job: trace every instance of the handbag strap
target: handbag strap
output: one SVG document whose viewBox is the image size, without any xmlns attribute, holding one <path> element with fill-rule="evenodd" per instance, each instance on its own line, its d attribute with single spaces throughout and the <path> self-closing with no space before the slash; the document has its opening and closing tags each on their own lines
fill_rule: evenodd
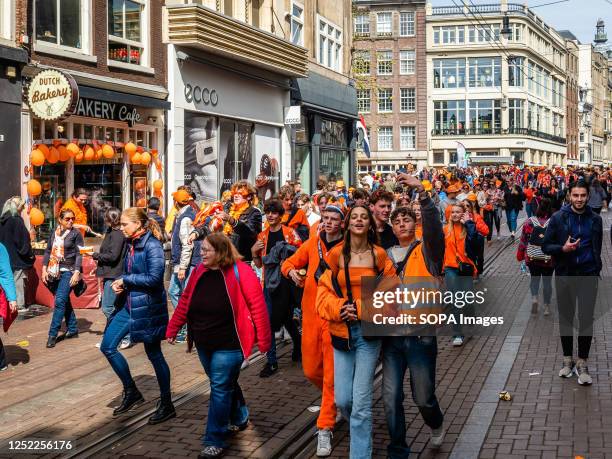
<svg viewBox="0 0 612 459">
<path fill-rule="evenodd" d="M 235 276 L 238 283 L 239 285 L 240 283 L 240 276 L 238 268 L 237 263 L 234 263 L 233 267 Z"/>
<path fill-rule="evenodd" d="M 348 262 L 347 263 L 345 259 L 344 267 L 345 279 L 346 286 L 347 296 L 349 303 L 353 303 L 353 298 L 351 285 Z"/>
</svg>

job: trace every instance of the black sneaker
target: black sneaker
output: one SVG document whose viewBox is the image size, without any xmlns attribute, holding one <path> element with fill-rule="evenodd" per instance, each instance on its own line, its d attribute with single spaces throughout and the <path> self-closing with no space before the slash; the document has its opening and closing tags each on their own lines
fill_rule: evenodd
<svg viewBox="0 0 612 459">
<path fill-rule="evenodd" d="M 142 395 L 135 386 L 124 390 L 122 400 L 119 406 L 113 410 L 113 416 L 117 416 L 126 412 L 140 404 L 144 402 L 144 399 Z"/>
<path fill-rule="evenodd" d="M 272 364 L 268 363 L 266 363 L 264 367 L 259 374 L 260 379 L 261 378 L 266 378 L 271 376 L 278 371 L 278 364 Z"/>
<path fill-rule="evenodd" d="M 51 348 L 55 347 L 57 341 L 57 337 L 49 336 L 46 345 L 47 348 Z"/>
<path fill-rule="evenodd" d="M 158 401 L 156 412 L 148 419 L 148 424 L 153 425 L 161 423 L 172 418 L 176 417 L 176 412 L 174 406 L 171 401 L 165 401 L 167 402 Z"/>
<path fill-rule="evenodd" d="M 73 332 L 66 332 L 63 337 L 63 339 L 69 339 L 78 338 L 79 334 L 78 330 L 77 332 L 71 333 Z"/>
</svg>

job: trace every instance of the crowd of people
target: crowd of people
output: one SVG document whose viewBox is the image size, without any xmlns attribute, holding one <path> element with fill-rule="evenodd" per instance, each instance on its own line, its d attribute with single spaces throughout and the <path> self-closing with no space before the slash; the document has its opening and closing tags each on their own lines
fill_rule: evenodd
<svg viewBox="0 0 612 459">
<path fill-rule="evenodd" d="M 81 295 L 85 288 L 81 273 L 84 255 L 96 260 L 102 310 L 108 322 L 99 348 L 123 385 L 123 397 L 113 416 L 124 414 L 145 401 L 120 350 L 142 342 L 159 383 L 160 401 L 148 423 L 157 424 L 176 416 L 171 394 L 171 372 L 162 352 L 162 341 L 194 347 L 212 387 L 201 458 L 222 457 L 232 434 L 248 427 L 249 412 L 238 378 L 255 345 L 267 358 L 259 377 L 269 378 L 279 370 L 275 336 L 284 329 L 292 339 L 292 361 L 301 363 L 306 378 L 321 390 L 322 398 L 318 419 L 317 456 L 331 455 L 333 430 L 341 414 L 350 424 L 350 458 L 372 457 L 372 392 L 376 366 L 382 360 L 384 409 L 390 437 L 389 458 L 408 458 L 403 402 L 404 373 L 410 372 L 412 397 L 431 433 L 431 446 L 440 448 L 445 437 L 444 417 L 435 394 L 438 344 L 437 336 L 416 336 L 403 330 L 381 339 L 364 336 L 361 321 L 368 320 L 362 300 L 363 278 L 382 278 L 397 283 L 416 277 L 444 283 L 449 291 L 472 290 L 483 274 L 486 245 L 501 237 L 504 216 L 510 238 L 520 237 L 516 258 L 529 270 L 533 314 L 538 314 L 540 283 L 543 287 L 543 315 L 551 314 L 553 272 L 556 280 L 563 360 L 559 376 L 568 377 L 575 373 L 581 386 L 593 383 L 587 366 L 598 277 L 601 270 L 602 224 L 600 213 L 607 211 L 612 183 L 610 171 L 553 168 L 425 169 L 417 173 L 411 166 L 391 174 L 364 174 L 354 187 L 321 181 L 312 195 L 303 192 L 299 183 L 287 182 L 272 199 L 258 203 L 256 189 L 248 181 L 237 181 L 218 203 L 198 203 L 188 185 L 173 192 L 174 205 L 166 217 L 160 211 L 160 199 L 150 198 L 146 208 L 106 209 L 104 239 L 98 251 L 90 253 L 79 250 L 88 231 L 85 208 L 88 197 L 86 190 L 77 190 L 60 211 L 43 257 L 42 280 L 55 297 L 47 344 L 52 349 L 61 340 L 78 337 L 77 321 L 69 294 Z M 19 198 L 11 198 L 4 206 L 0 220 L 0 283 L 12 310 L 25 308 L 24 279 L 34 262 L 29 233 L 20 215 L 25 203 Z M 469 339 L 459 322 L 453 326 L 452 346 L 461 347 Z M 577 360 L 573 359 L 573 326 L 576 307 L 580 322 Z M 171 276 L 167 290 L 164 286 L 165 261 L 164 244 L 170 247 Z M 518 215 L 524 209 L 527 216 L 519 236 Z M 7 368 L 0 340 L 0 369 Z M 461 314 L 473 317 L 473 308 L 465 307 Z M 581 277 L 581 288 L 567 279 Z M 170 318 L 167 301 L 175 308 Z M 64 321 L 67 331 L 59 335 Z"/>
</svg>

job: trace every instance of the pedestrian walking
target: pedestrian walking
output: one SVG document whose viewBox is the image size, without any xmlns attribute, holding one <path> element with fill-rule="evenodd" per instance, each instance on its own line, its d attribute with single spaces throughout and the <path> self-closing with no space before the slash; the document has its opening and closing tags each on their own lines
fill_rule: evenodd
<svg viewBox="0 0 612 459">
<path fill-rule="evenodd" d="M 106 226 L 106 233 L 98 252 L 91 253 L 91 257 L 97 262 L 96 275 L 102 282 L 103 292 L 101 302 L 101 308 L 108 321 L 113 313 L 115 308 L 116 295 L 112 288 L 112 283 L 123 274 L 123 269 L 126 247 L 126 240 L 120 225 L 121 211 L 117 208 L 111 207 L 105 211 L 104 219 Z M 129 335 L 120 343 L 120 348 L 123 349 L 130 347 Z M 86 252 L 84 255 L 89 256 Z"/>
<path fill-rule="evenodd" d="M 445 229 L 445 249 L 443 269 L 447 289 L 453 293 L 473 290 L 473 280 L 478 272 L 476 267 L 478 235 L 472 214 L 463 203 L 455 203 L 450 210 L 450 217 Z M 456 322 L 453 326 L 454 334 L 452 341 L 453 346 L 459 347 L 464 344 L 465 338 L 459 316 L 459 312 L 465 316 L 474 316 L 474 306 L 472 302 L 461 309 L 455 307 L 453 314 Z"/>
<path fill-rule="evenodd" d="M 563 366 L 559 373 L 560 377 L 571 377 L 575 372 L 580 385 L 592 385 L 592 378 L 589 373 L 587 364 L 592 340 L 595 303 L 597 298 L 598 280 L 602 267 L 601 255 L 603 231 L 602 218 L 587 205 L 589 198 L 589 185 L 583 180 L 578 180 L 569 187 L 569 205 L 564 206 L 552 216 L 547 227 L 542 248 L 544 253 L 555 257 L 555 284 L 559 315 L 559 327 L 563 352 Z M 578 360 L 574 363 L 573 356 L 573 331 L 576 312 L 578 316 Z"/>
<path fill-rule="evenodd" d="M 253 346 L 256 340 L 260 352 L 266 352 L 270 347 L 271 331 L 264 296 L 258 278 L 248 264 L 240 260 L 240 255 L 228 237 L 222 233 L 214 233 L 207 236 L 202 243 L 202 263 L 196 267 L 190 279 L 168 326 L 166 337 L 169 343 L 174 344 L 178 332 L 186 323 L 189 331 L 188 349 L 195 345 L 201 363 L 210 381 L 211 390 L 210 394 L 206 430 L 201 442 L 204 446 L 199 458 L 216 458 L 222 456 L 228 445 L 227 438 L 232 433 L 246 429 L 249 421 L 249 412 L 238 380 L 242 362 L 251 355 Z"/>
<path fill-rule="evenodd" d="M 128 241 L 124 263 L 123 274 L 112 283 L 112 287 L 117 296 L 115 308 L 104 333 L 100 349 L 123 384 L 123 395 L 120 405 L 113 410 L 114 417 L 129 411 L 144 400 L 133 379 L 126 359 L 116 348 L 129 333 L 132 344 L 143 342 L 146 354 L 154 369 L 160 391 L 160 398 L 155 413 L 147 419 L 149 424 L 158 424 L 176 416 L 171 397 L 170 370 L 161 350 L 161 341 L 165 339 L 168 321 L 167 300 L 163 282 L 165 263 L 162 244 L 163 234 L 155 221 L 148 218 L 144 209 L 132 207 L 122 211 L 120 222 L 121 228 Z"/>
<path fill-rule="evenodd" d="M 2 293 L 5 297 L 1 301 L 8 301 L 9 314 L 16 314 L 17 310 L 17 295 L 15 283 L 11 266 L 9 254 L 4 245 L 0 242 L 0 285 L 2 288 Z M 6 356 L 6 352 L 1 338 L 0 339 L 0 372 L 8 370 L 8 364 Z M 4 323 L 6 329 L 7 322 Z"/>
<path fill-rule="evenodd" d="M 552 277 L 554 270 L 554 261 L 552 256 L 545 254 L 542 250 L 542 246 L 544 241 L 544 237 L 552 212 L 552 201 L 548 198 L 543 198 L 540 203 L 536 211 L 535 215 L 527 219 L 523 226 L 519 245 L 517 251 L 517 260 L 520 262 L 525 262 L 530 272 L 530 288 L 532 299 L 532 314 L 537 314 L 539 305 L 539 293 L 540 283 L 542 284 L 544 304 L 543 309 L 543 315 L 547 317 L 550 313 L 550 307 L 552 295 Z"/>
<path fill-rule="evenodd" d="M 387 448 L 387 458 L 408 458 L 410 451 L 406 439 L 406 426 L 403 403 L 404 399 L 404 377 L 407 369 L 410 373 L 410 382 L 412 397 L 425 423 L 431 430 L 431 446 L 437 448 L 441 446 L 444 438 L 443 415 L 435 394 L 437 347 L 437 336 L 412 336 L 411 327 L 404 327 L 394 336 L 384 337 L 382 347 L 383 377 L 383 399 L 390 442 Z M 413 212 L 406 208 L 396 208 L 390 217 L 394 232 L 400 244 L 387 251 L 403 284 L 408 283 L 413 279 L 420 284 L 427 282 L 435 285 L 442 272 L 445 245 L 442 225 L 437 208 L 421 184 L 414 177 L 408 176 L 402 182 L 416 190 L 417 198 L 412 202 L 418 202 L 422 225 L 421 236 L 416 235 L 417 218 Z"/>
<path fill-rule="evenodd" d="M 65 319 L 67 330 L 61 339 L 70 339 L 78 337 L 78 323 L 70 299 L 70 293 L 79 285 L 77 292 L 84 290 L 84 286 L 81 282 L 82 258 L 79 247 L 84 244 L 81 232 L 74 228 L 75 214 L 71 209 L 62 209 L 59 214 L 57 227 L 51 233 L 44 254 L 42 266 L 42 281 L 55 297 L 54 308 L 50 325 L 46 347 L 53 348 L 58 340 L 58 333 Z"/>
<path fill-rule="evenodd" d="M 514 178 L 510 177 L 507 183 L 507 187 L 504 191 L 504 200 L 507 222 L 510 232 L 511 238 L 514 238 L 517 228 L 517 223 L 518 213 L 522 210 L 525 197 L 523 192 L 520 186 L 514 182 Z"/>
<path fill-rule="evenodd" d="M 607 193 L 601 185 L 600 181 L 596 177 L 591 183 L 589 192 L 589 196 L 588 205 L 594 213 L 600 214 L 603 208 L 607 208 Z"/>
<path fill-rule="evenodd" d="M 334 350 L 334 387 L 336 404 L 345 419 L 349 420 L 350 438 L 350 459 L 370 458 L 372 454 L 372 399 L 374 372 L 377 364 L 381 346 L 381 339 L 364 339 L 360 323 L 362 318 L 361 299 L 362 278 L 369 276 L 395 276 L 395 270 L 384 249 L 378 245 L 376 222 L 370 210 L 364 207 L 353 207 L 349 211 L 345 221 L 346 230 L 343 243 L 333 248 L 328 257 L 330 269 L 321 276 L 317 293 L 316 306 L 319 315 L 329 322 L 329 329 Z"/>
<path fill-rule="evenodd" d="M 15 196 L 8 199 L 4 204 L 0 218 L 0 241 L 5 247 L 8 253 L 16 290 L 16 295 L 17 306 L 19 310 L 25 310 L 25 285 L 29 270 L 34 266 L 35 258 L 31 244 L 30 234 L 21 216 L 25 206 L 25 202 L 19 196 Z"/>
<path fill-rule="evenodd" d="M 333 349 L 327 321 L 323 320 L 316 311 L 317 284 L 321 276 L 328 267 L 327 258 L 331 249 L 342 241 L 343 234 L 342 227 L 346 210 L 338 203 L 331 201 L 324 209 L 320 225 L 321 231 L 313 235 L 291 256 L 284 261 L 281 269 L 284 276 L 290 279 L 299 287 L 304 289 L 302 300 L 302 365 L 305 376 L 322 391 L 321 407 L 317 418 L 318 438 L 316 453 L 318 457 L 326 457 L 332 453 L 331 437 L 336 421 L 336 407 L 334 401 L 334 370 Z M 305 274 L 300 274 L 300 270 L 306 270 Z"/>
</svg>

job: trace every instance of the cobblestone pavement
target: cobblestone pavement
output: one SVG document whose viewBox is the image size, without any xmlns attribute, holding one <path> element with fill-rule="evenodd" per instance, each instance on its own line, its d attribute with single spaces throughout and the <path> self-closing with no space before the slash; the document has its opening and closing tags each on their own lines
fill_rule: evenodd
<svg viewBox="0 0 612 459">
<path fill-rule="evenodd" d="M 158 392 L 152 370 L 140 345 L 124 351 L 147 400 L 146 404 L 124 418 L 112 419 L 110 407 L 118 403 L 121 385 L 96 347 L 104 326 L 104 318 L 99 310 L 77 311 L 81 333 L 78 339 L 60 343 L 52 350 L 44 349 L 49 319 L 49 314 L 18 322 L 4 338 L 11 369 L 0 375 L 4 390 L 10 397 L 0 397 L 0 440 L 28 438 L 55 439 L 75 439 L 78 448 L 125 428 L 137 416 L 153 408 Z M 612 402 L 608 358 L 612 346 L 606 339 L 610 321 L 598 325 L 590 365 L 595 382 L 592 387 L 578 387 L 575 378 L 562 380 L 556 376 L 560 360 L 560 343 L 552 322 L 540 316 L 530 318 L 504 387 L 514 396 L 512 402 L 498 402 L 489 426 L 483 426 L 483 442 L 478 457 L 572 457 L 579 454 L 589 458 L 606 457 L 606 450 L 612 451 L 611 440 L 605 436 L 612 424 Z M 227 457 L 273 458 L 282 446 L 298 435 L 305 424 L 316 416 L 313 409 L 320 401 L 317 392 L 304 378 L 300 366 L 290 362 L 291 344 L 279 349 L 281 371 L 268 379 L 258 378 L 262 360 L 244 369 L 240 380 L 251 414 L 251 425 L 232 439 Z M 469 419 L 474 417 L 474 407 L 504 349 L 504 336 L 474 337 L 461 348 L 451 348 L 448 338 L 440 337 L 437 371 L 437 394 L 445 414 L 446 440 L 437 452 L 428 447 L 429 434 L 411 400 L 408 376 L 405 382 L 406 397 L 405 410 L 412 457 L 459 457 L 460 437 Z M 206 378 L 195 354 L 186 354 L 184 346 L 163 345 L 163 349 L 172 369 L 174 395 L 194 394 L 189 401 L 179 406 L 177 418 L 158 426 L 146 426 L 96 452 L 95 457 L 194 457 L 199 450 L 208 410 L 208 390 Z M 527 297 L 526 276 L 520 273 L 513 246 L 499 255 L 487 271 L 487 276 L 505 276 L 504 293 L 508 299 L 505 311 L 512 317 Z M 388 439 L 379 385 L 374 392 L 374 457 L 385 457 Z M 348 433 L 345 422 L 335 432 L 333 457 L 348 457 Z M 609 236 L 606 230 L 604 264 L 612 267 Z M 489 257 L 497 253 L 504 242 L 495 240 L 486 250 Z M 0 457 L 14 457 L 5 449 L 0 449 Z"/>
</svg>

